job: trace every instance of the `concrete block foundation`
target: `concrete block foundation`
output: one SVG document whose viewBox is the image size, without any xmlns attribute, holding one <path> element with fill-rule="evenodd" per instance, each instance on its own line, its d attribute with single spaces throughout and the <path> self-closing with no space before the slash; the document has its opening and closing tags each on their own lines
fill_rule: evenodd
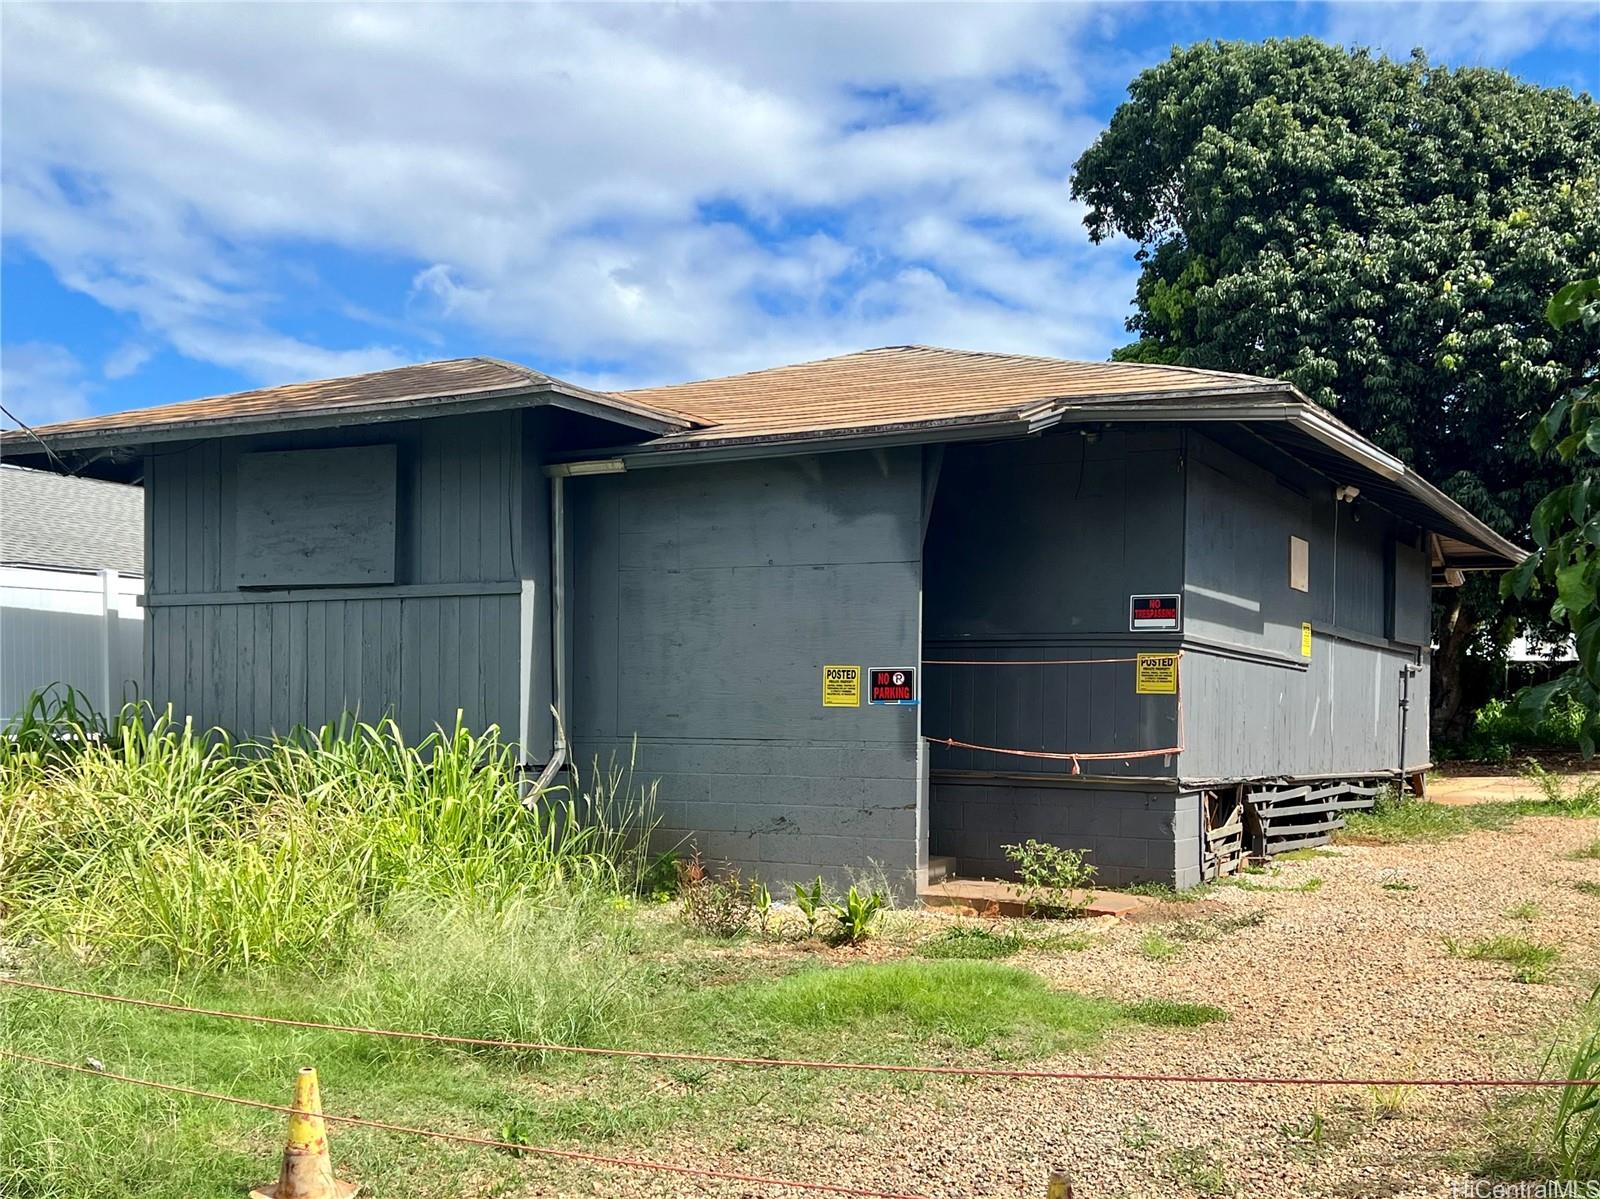
<svg viewBox="0 0 1600 1199">
<path fill-rule="evenodd" d="M 1015 875 L 1002 847 L 1031 838 L 1086 852 L 1101 886 L 1119 887 L 1138 882 L 1156 882 L 1183 889 L 1201 882 L 1200 793 L 1155 788 L 1144 790 L 1060 781 L 1040 782 L 969 778 L 942 778 L 935 775 L 930 784 L 929 815 L 930 854 L 955 858 L 957 875 L 966 878 L 1011 878 Z"/>
</svg>

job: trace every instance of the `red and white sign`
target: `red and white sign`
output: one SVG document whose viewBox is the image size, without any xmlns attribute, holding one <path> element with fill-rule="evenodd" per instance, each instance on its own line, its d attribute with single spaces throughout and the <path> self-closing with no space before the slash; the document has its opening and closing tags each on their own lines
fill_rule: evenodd
<svg viewBox="0 0 1600 1199">
<path fill-rule="evenodd" d="M 872 667 L 868 673 L 868 704 L 917 704 L 916 669 L 911 667 Z"/>
<path fill-rule="evenodd" d="M 1180 613 L 1181 597 L 1176 594 L 1156 594 L 1152 595 L 1134 595 L 1130 597 L 1130 631 L 1177 631 L 1180 627 Z"/>
</svg>

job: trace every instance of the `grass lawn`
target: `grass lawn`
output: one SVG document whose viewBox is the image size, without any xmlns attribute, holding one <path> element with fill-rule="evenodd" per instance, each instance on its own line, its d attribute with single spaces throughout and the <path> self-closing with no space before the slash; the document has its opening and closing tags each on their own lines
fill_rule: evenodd
<svg viewBox="0 0 1600 1199">
<path fill-rule="evenodd" d="M 467 1035 L 749 1055 L 917 1063 L 997 1064 L 1032 1061 L 1146 1025 L 1190 1027 L 1226 1017 L 1206 1005 L 1120 1003 L 1052 990 L 1037 975 L 999 962 L 910 958 L 865 963 L 838 951 L 702 941 L 659 917 L 591 914 L 493 928 L 458 923 L 424 966 L 414 964 L 415 943 L 403 935 L 321 981 L 261 970 L 174 985 L 169 977 L 129 970 L 70 981 L 94 988 L 224 1009 Z M 98 1060 L 111 1071 L 283 1103 L 296 1067 L 318 1065 L 329 1111 L 536 1144 L 649 1156 L 652 1139 L 674 1128 L 691 1127 L 713 1147 L 735 1155 L 786 1128 L 848 1126 L 860 1111 L 844 1097 L 920 1090 L 918 1077 L 678 1064 L 456 1048 L 158 1013 L 0 987 L 0 1021 L 8 1048 L 66 1061 Z M 272 1175 L 283 1132 L 278 1116 L 0 1061 L 0 1194 L 74 1196 L 92 1173 L 103 1196 L 232 1196 Z M 339 1168 L 377 1193 L 431 1196 L 488 1194 L 549 1167 L 534 1160 L 335 1125 L 332 1134 Z M 609 993 L 593 991 L 608 974 L 617 980 Z"/>
</svg>

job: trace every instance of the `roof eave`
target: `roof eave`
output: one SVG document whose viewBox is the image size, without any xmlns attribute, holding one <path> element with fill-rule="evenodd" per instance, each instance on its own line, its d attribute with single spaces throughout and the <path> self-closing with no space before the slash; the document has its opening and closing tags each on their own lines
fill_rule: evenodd
<svg viewBox="0 0 1600 1199">
<path fill-rule="evenodd" d="M 1278 421 L 1292 425 L 1324 446 L 1397 485 L 1501 560 L 1500 567 L 1518 565 L 1529 552 L 1504 537 L 1411 469 L 1403 461 L 1376 446 L 1295 389 L 1281 386 L 1255 389 L 1256 399 L 1239 399 L 1240 392 L 1218 393 L 1217 401 L 1154 403 L 1140 403 L 1125 409 L 1114 403 L 1066 403 L 1061 414 L 1061 422 L 1102 421 L 1201 421 L 1249 422 Z M 1473 565 L 1465 569 L 1497 569 L 1487 565 Z"/>
<path fill-rule="evenodd" d="M 48 425 L 37 430 L 0 430 L 0 451 L 24 456 L 143 445 L 214 437 L 285 431 L 341 425 L 364 425 L 449 414 L 464 414 L 546 404 L 660 436 L 691 429 L 691 421 L 606 395 L 553 380 L 541 384 L 421 397 L 401 401 L 387 400 L 324 405 L 298 412 L 264 412 L 170 422 L 132 423 L 113 428 L 52 432 Z"/>
<path fill-rule="evenodd" d="M 556 456 L 559 462 L 621 461 L 627 469 L 662 467 L 681 463 L 737 460 L 970 440 L 1001 439 L 1029 436 L 1055 423 L 1053 413 L 1041 413 L 1034 404 L 1025 409 L 994 414 L 882 425 L 851 426 L 835 429 L 720 437 L 712 439 L 656 442 Z"/>
</svg>

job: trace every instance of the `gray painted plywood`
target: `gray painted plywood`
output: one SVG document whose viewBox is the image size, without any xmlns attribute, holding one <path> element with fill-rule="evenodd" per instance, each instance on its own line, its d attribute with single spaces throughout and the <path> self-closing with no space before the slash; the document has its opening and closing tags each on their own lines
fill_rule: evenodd
<svg viewBox="0 0 1600 1199">
<path fill-rule="evenodd" d="M 348 584 L 385 584 L 395 582 L 396 492 L 396 448 L 392 445 L 347 448 L 246 453 L 237 458 L 237 499 L 235 509 L 235 580 L 240 587 L 282 587 Z M 199 503 L 203 487 L 189 487 L 187 501 L 190 528 L 204 525 Z"/>
<path fill-rule="evenodd" d="M 151 554 L 150 662 L 147 695 L 204 725 L 217 725 L 243 736 L 261 736 L 358 712 L 364 720 L 392 713 L 413 740 L 461 716 L 474 729 L 495 723 L 514 738 L 519 717 L 519 564 L 543 592 L 548 570 L 547 508 L 524 501 L 523 471 L 540 456 L 539 433 L 516 412 L 392 425 L 379 430 L 333 430 L 216 441 L 155 456 L 146 462 Z M 394 577 L 392 584 L 283 591 L 231 590 L 238 574 L 267 579 L 267 568 L 253 565 L 232 532 L 241 515 L 240 463 L 290 459 L 360 445 L 359 454 L 389 454 L 394 477 L 391 523 Z M 549 712 L 549 674 L 535 671 L 532 708 Z M 525 535 L 523 521 L 532 519 L 540 526 Z M 544 479 L 533 479 L 534 494 L 545 491 Z"/>
</svg>

